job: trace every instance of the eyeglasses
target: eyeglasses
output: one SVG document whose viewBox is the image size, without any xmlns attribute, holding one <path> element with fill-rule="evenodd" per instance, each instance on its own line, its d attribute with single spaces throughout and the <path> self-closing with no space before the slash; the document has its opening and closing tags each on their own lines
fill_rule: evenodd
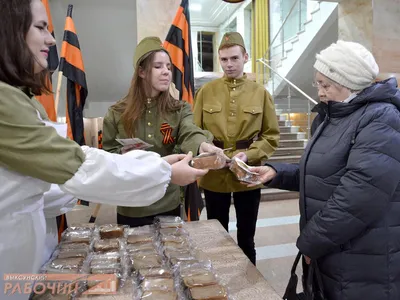
<svg viewBox="0 0 400 300">
<path fill-rule="evenodd" d="M 318 90 L 320 89 L 324 89 L 322 90 L 328 91 L 328 89 L 332 86 L 329 84 L 325 84 L 321 82 L 315 81 L 313 83 L 312 81 L 312 86 L 318 89 Z"/>
</svg>

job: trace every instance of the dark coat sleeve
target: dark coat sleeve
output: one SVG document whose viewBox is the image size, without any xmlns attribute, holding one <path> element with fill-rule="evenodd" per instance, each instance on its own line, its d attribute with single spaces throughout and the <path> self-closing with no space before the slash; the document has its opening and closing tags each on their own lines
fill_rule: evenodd
<svg viewBox="0 0 400 300">
<path fill-rule="evenodd" d="M 277 163 L 271 163 L 265 165 L 272 167 L 277 173 L 274 179 L 264 185 L 270 188 L 277 188 L 285 190 L 295 191 L 299 191 L 300 178 L 299 175 L 300 174 L 299 169 L 299 164 Z"/>
<path fill-rule="evenodd" d="M 399 112 L 393 108 L 385 107 L 384 116 L 372 118 L 359 132 L 349 153 L 345 174 L 341 178 L 340 183 L 334 191 L 324 208 L 315 214 L 306 225 L 302 231 L 297 241 L 297 246 L 302 253 L 313 259 L 317 259 L 328 254 L 352 239 L 357 237 L 373 223 L 381 218 L 386 211 L 391 198 L 400 182 L 400 137 L 400 119 Z"/>
</svg>

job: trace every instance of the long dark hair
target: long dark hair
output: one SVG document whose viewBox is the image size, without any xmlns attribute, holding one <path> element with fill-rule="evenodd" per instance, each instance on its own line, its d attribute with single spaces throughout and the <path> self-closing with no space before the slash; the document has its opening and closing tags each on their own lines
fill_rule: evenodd
<svg viewBox="0 0 400 300">
<path fill-rule="evenodd" d="M 119 102 L 111 107 L 116 111 L 122 113 L 121 117 L 127 136 L 133 136 L 135 132 L 135 124 L 145 111 L 146 107 L 147 91 L 151 89 L 150 83 L 145 79 L 141 78 L 139 75 L 139 66 L 146 72 L 146 78 L 151 78 L 152 66 L 155 55 L 158 51 L 150 52 L 150 53 L 139 62 L 132 79 L 130 88 L 128 94 Z M 159 112 L 163 117 L 167 112 L 176 111 L 182 107 L 182 102 L 173 98 L 170 94 L 169 90 L 160 93 L 156 100 Z"/>
<path fill-rule="evenodd" d="M 34 74 L 34 66 L 35 58 L 26 42 L 26 36 L 29 30 L 33 20 L 31 8 L 31 0 L 0 0 L 0 81 L 4 82 L 12 86 L 29 88 L 34 94 L 38 95 L 44 92 L 50 92 L 46 86 L 46 80 L 47 70 Z"/>
</svg>

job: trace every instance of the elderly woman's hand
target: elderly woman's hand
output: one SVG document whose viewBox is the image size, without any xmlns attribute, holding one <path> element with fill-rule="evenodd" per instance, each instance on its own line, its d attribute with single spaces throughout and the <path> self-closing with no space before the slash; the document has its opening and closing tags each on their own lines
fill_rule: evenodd
<svg viewBox="0 0 400 300">
<path fill-rule="evenodd" d="M 250 171 L 258 174 L 258 181 L 263 184 L 270 181 L 271 180 L 275 177 L 277 173 L 276 172 L 272 167 L 266 166 L 260 166 L 258 167 L 250 167 Z M 249 187 L 252 187 L 257 185 L 259 184 L 245 184 Z"/>
</svg>

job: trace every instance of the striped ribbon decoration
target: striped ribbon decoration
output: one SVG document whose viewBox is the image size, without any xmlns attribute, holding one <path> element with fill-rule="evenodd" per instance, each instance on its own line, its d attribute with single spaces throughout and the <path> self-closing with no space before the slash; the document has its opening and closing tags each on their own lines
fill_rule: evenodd
<svg viewBox="0 0 400 300">
<path fill-rule="evenodd" d="M 160 131 L 163 135 L 164 136 L 163 140 L 163 144 L 170 144 L 174 143 L 174 138 L 172 136 L 172 127 L 167 123 L 163 123 L 161 126 Z"/>
</svg>

